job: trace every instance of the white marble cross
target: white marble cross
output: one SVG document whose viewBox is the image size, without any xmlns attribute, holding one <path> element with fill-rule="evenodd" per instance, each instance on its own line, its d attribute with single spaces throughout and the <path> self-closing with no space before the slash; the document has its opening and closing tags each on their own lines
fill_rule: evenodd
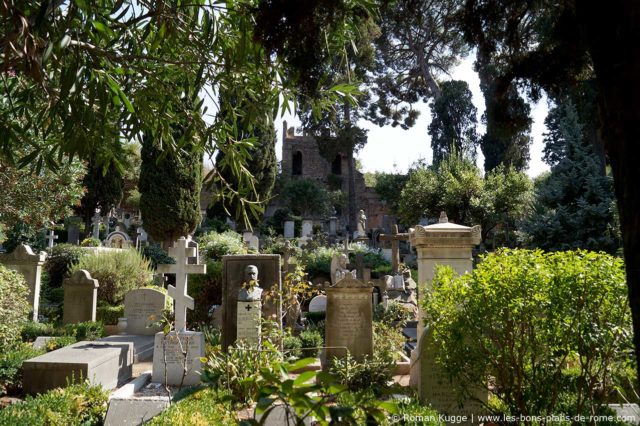
<svg viewBox="0 0 640 426">
<path fill-rule="evenodd" d="M 102 218 L 100 215 L 99 210 L 97 210 L 92 218 L 93 230 L 93 237 L 97 239 L 99 239 L 99 231 Z"/>
<path fill-rule="evenodd" d="M 57 234 L 56 236 L 53 230 L 50 230 L 48 234 L 45 238 L 47 239 L 47 244 L 48 248 L 52 248 L 54 245 L 54 240 L 57 240 L 58 238 Z"/>
<path fill-rule="evenodd" d="M 190 257 L 195 259 L 197 248 L 188 246 L 189 241 L 184 237 L 180 237 L 168 251 L 169 255 L 176 260 L 176 264 L 159 264 L 157 268 L 158 272 L 164 274 L 176 274 L 176 287 L 168 285 L 168 294 L 175 300 L 175 328 L 178 333 L 186 330 L 186 322 L 187 308 L 193 310 L 194 308 L 194 299 L 187 294 L 188 278 L 189 274 L 206 274 L 206 265 L 188 264 Z"/>
</svg>

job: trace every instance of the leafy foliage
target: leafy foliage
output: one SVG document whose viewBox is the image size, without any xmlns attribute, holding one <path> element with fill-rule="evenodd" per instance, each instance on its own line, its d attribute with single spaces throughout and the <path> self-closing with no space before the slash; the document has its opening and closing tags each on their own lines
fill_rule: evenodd
<svg viewBox="0 0 640 426">
<path fill-rule="evenodd" d="M 33 348 L 30 344 L 22 344 L 14 348 L 4 351 L 0 356 L 0 395 L 5 394 L 9 394 L 14 395 L 21 392 L 22 385 L 22 365 L 24 361 L 43 354 L 46 350 L 42 349 L 38 350 Z"/>
<path fill-rule="evenodd" d="M 622 260 L 607 255 L 583 251 L 548 253 L 536 251 L 502 249 L 484 257 L 472 274 L 456 276 L 452 269 L 443 267 L 437 270 L 433 293 L 427 293 L 424 304 L 426 324 L 432 328 L 441 363 L 449 373 L 470 388 L 474 386 L 487 386 L 487 377 L 493 377 L 491 392 L 500 402 L 498 409 L 513 415 L 541 413 L 565 413 L 569 415 L 599 412 L 600 407 L 606 403 L 632 364 L 631 318 L 627 303 L 626 288 Z"/>
<path fill-rule="evenodd" d="M 404 174 L 386 173 L 376 173 L 375 186 L 374 185 L 375 191 L 380 197 L 381 201 L 385 202 L 390 209 L 391 213 L 398 214 L 400 210 L 400 198 L 402 190 L 408 180 L 408 175 Z"/>
<path fill-rule="evenodd" d="M 194 391 L 172 405 L 150 421 L 148 425 L 152 426 L 193 425 L 212 425 L 216 424 L 221 425 L 234 424 L 236 419 L 227 403 L 224 402 L 225 398 L 224 393 L 219 392 L 211 388 L 201 388 Z"/>
<path fill-rule="evenodd" d="M 108 393 L 99 385 L 93 386 L 87 383 L 74 384 L 63 389 L 55 389 L 34 397 L 29 396 L 22 402 L 10 406 L 0 411 L 0 425 L 15 425 L 20 424 L 38 426 L 52 425 L 89 426 L 102 424 L 106 413 L 108 398 Z"/>
<path fill-rule="evenodd" d="M 580 248 L 598 251 L 602 250 L 612 254 L 616 253 L 621 243 L 615 206 L 612 180 L 610 176 L 602 176 L 600 162 L 588 141 L 584 140 L 583 131 L 574 105 L 568 98 L 560 105 L 555 106 L 550 112 L 545 122 L 549 131 L 545 136 L 545 160 L 552 166 L 550 175 L 540 183 L 536 191 L 536 200 L 533 211 L 522 226 L 524 240 L 528 245 L 549 250 L 563 250 Z"/>
<path fill-rule="evenodd" d="M 101 242 L 100 239 L 93 237 L 90 237 L 83 239 L 80 244 L 80 246 L 85 247 L 97 247 L 101 246 Z"/>
<path fill-rule="evenodd" d="M 81 258 L 79 262 L 74 266 L 72 272 L 82 269 L 88 270 L 92 278 L 97 279 L 99 283 L 98 294 L 98 299 L 113 305 L 121 304 L 127 291 L 142 287 L 151 282 L 152 272 L 150 262 L 133 249 L 128 250 L 103 252 L 89 254 Z"/>
<path fill-rule="evenodd" d="M 246 247 L 242 240 L 242 236 L 234 231 L 229 230 L 221 233 L 215 232 L 210 232 L 201 236 L 199 239 L 199 248 L 202 255 L 209 260 L 221 260 L 222 256 L 226 255 L 241 254 L 247 254 Z"/>
<path fill-rule="evenodd" d="M 328 191 L 321 185 L 313 179 L 294 179 L 286 182 L 282 193 L 286 206 L 295 214 L 306 218 L 310 218 L 316 215 L 322 216 L 328 214 L 331 210 L 330 196 Z"/>
<path fill-rule="evenodd" d="M 142 253 L 143 256 L 150 261 L 152 268 L 156 269 L 158 264 L 175 264 L 175 259 L 169 256 L 167 252 L 158 245 L 148 245 L 143 248 Z"/>
<path fill-rule="evenodd" d="M 118 318 L 124 317 L 124 305 L 113 306 L 107 305 L 101 305 L 96 307 L 96 320 L 106 325 L 116 325 L 118 322 Z"/>
<path fill-rule="evenodd" d="M 78 263 L 80 259 L 86 252 L 77 246 L 70 244 L 58 244 L 48 250 L 48 256 L 45 263 L 44 268 L 47 273 L 49 279 L 48 286 L 54 288 L 60 288 L 64 279 L 68 276 L 68 272 L 74 264 Z"/>
<path fill-rule="evenodd" d="M 2 352 L 19 339 L 20 331 L 22 324 L 26 319 L 31 308 L 27 300 L 29 289 L 22 275 L 0 264 L 0 352 Z"/>
</svg>

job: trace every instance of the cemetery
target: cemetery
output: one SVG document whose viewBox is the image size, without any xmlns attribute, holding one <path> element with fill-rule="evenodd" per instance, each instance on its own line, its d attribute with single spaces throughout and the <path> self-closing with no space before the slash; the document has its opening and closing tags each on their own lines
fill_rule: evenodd
<svg viewBox="0 0 640 426">
<path fill-rule="evenodd" d="M 5 2 L 0 7 L 4 27 L 0 35 L 0 408 L 0 425 L 496 425 L 640 425 L 640 202 L 638 158 L 633 148 L 640 118 L 640 55 L 609 48 L 640 37 L 640 6 L 617 0 L 603 10 L 585 2 L 397 1 L 276 2 L 263 0 L 218 2 L 73 1 L 67 2 Z M 365 149 L 384 133 L 385 146 L 376 159 Z M 415 129 L 425 149 L 406 146 Z"/>
</svg>

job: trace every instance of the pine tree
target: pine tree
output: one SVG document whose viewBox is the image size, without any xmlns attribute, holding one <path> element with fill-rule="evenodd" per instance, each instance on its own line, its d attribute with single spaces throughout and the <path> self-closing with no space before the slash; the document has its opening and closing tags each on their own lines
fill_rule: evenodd
<svg viewBox="0 0 640 426">
<path fill-rule="evenodd" d="M 615 253 L 620 246 L 619 230 L 615 212 L 615 201 L 611 176 L 602 176 L 599 159 L 593 151 L 592 145 L 585 139 L 575 106 L 570 100 L 564 99 L 558 105 L 551 109 L 545 122 L 549 131 L 545 136 L 544 160 L 551 166 L 551 173 L 539 183 L 536 190 L 536 199 L 533 212 L 523 225 L 523 230 L 528 244 L 548 250 L 564 250 L 580 248 Z"/>
</svg>

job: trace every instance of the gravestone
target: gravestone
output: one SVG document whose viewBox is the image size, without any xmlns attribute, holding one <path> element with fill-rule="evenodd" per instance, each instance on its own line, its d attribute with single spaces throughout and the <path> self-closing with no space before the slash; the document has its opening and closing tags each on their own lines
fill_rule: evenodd
<svg viewBox="0 0 640 426">
<path fill-rule="evenodd" d="M 237 306 L 237 330 L 236 341 L 243 340 L 251 344 L 256 345 L 260 345 L 261 317 L 261 300 L 255 301 L 238 301 Z"/>
<path fill-rule="evenodd" d="M 259 241 L 258 237 L 253 234 L 253 233 L 249 231 L 245 231 L 243 234 L 243 241 L 246 245 L 248 247 L 257 251 L 259 250 Z"/>
<path fill-rule="evenodd" d="M 284 238 L 289 239 L 291 239 L 295 237 L 295 225 L 294 221 L 290 220 L 286 220 L 288 221 L 284 221 Z"/>
<path fill-rule="evenodd" d="M 203 333 L 191 331 L 182 331 L 178 333 L 172 332 L 165 334 L 160 332 L 155 335 L 152 377 L 153 382 L 166 384 L 174 386 L 185 385 L 183 386 L 197 385 L 200 381 L 200 372 L 202 368 L 202 363 L 201 359 L 204 355 L 205 343 Z M 186 375 L 184 371 L 186 365 Z"/>
<path fill-rule="evenodd" d="M 262 309 L 262 317 L 276 321 L 279 327 L 282 328 L 282 301 L 280 296 L 282 289 L 281 280 L 280 255 L 256 255 L 233 255 L 223 256 L 222 316 L 223 320 L 222 333 L 222 348 L 225 349 L 237 340 L 237 313 L 239 291 L 245 281 L 245 271 L 247 266 L 252 265 L 256 266 L 259 272 L 258 285 L 265 291 L 269 291 L 274 287 L 276 296 L 268 301 L 263 298 Z"/>
<path fill-rule="evenodd" d="M 131 290 L 125 295 L 124 304 L 124 315 L 127 319 L 127 327 L 126 331 L 128 334 L 153 335 L 162 330 L 161 325 L 151 326 L 151 324 L 161 320 L 166 301 L 166 295 L 158 290 L 147 288 Z"/>
<path fill-rule="evenodd" d="M 41 252 L 37 254 L 34 253 L 30 246 L 23 244 L 19 244 L 12 253 L 6 254 L 0 254 L 0 263 L 9 269 L 13 270 L 23 275 L 29 290 L 28 301 L 32 309 L 32 321 L 38 321 L 38 315 L 42 268 L 47 256 L 46 252 Z"/>
<path fill-rule="evenodd" d="M 96 321 L 97 291 L 99 284 L 97 279 L 92 279 L 89 272 L 81 269 L 75 272 L 71 277 L 67 278 L 63 281 L 64 296 L 63 309 L 63 324 L 69 324 L 90 321 Z"/>
<path fill-rule="evenodd" d="M 79 244 L 80 234 L 80 230 L 78 226 L 75 222 L 70 222 L 67 228 L 67 242 L 70 244 L 77 245 Z"/>
<path fill-rule="evenodd" d="M 302 221 L 302 230 L 301 235 L 303 238 L 306 237 L 312 237 L 313 233 L 313 221 L 314 220 L 306 219 Z"/>
<path fill-rule="evenodd" d="M 112 232 L 107 235 L 104 245 L 107 247 L 116 248 L 126 248 L 130 246 L 130 239 L 127 233 L 121 231 L 119 226 L 117 226 L 115 231 Z"/>
<path fill-rule="evenodd" d="M 454 381 L 438 361 L 438 348 L 431 329 L 426 328 L 421 335 L 417 350 L 420 352 L 421 364 L 420 378 L 418 391 L 421 402 L 432 407 L 439 413 L 448 416 L 465 416 L 469 419 L 473 416 L 485 413 L 484 405 L 488 399 L 488 391 L 477 386 L 475 388 L 464 383 Z M 465 396 L 463 390 L 470 391 L 470 396 Z M 471 420 L 464 423 L 470 424 Z"/>
<path fill-rule="evenodd" d="M 136 243 L 138 247 L 140 247 L 146 243 L 148 239 L 148 235 L 146 231 L 145 231 L 141 225 L 137 229 L 137 241 Z"/>
<path fill-rule="evenodd" d="M 309 309 L 308 307 L 309 312 L 324 312 L 326 311 L 327 303 L 327 296 L 323 295 L 319 295 L 312 298 L 309 304 Z"/>
<path fill-rule="evenodd" d="M 132 344 L 121 342 L 96 342 L 82 341 L 65 347 L 28 360 L 22 364 L 23 376 L 23 388 L 25 393 L 33 395 L 57 388 L 65 388 L 69 382 L 80 382 L 86 379 L 93 385 L 100 385 L 109 391 L 130 378 L 132 374 L 133 356 Z"/>
<path fill-rule="evenodd" d="M 330 365 L 332 357 L 344 358 L 348 350 L 355 359 L 360 360 L 366 355 L 372 356 L 373 352 L 372 305 L 372 287 L 356 279 L 346 277 L 338 282 L 335 286 L 326 288 L 327 304 L 325 328 L 326 342 L 326 359 Z"/>
<path fill-rule="evenodd" d="M 187 331 L 186 326 L 187 309 L 194 310 L 194 299 L 187 294 L 188 284 L 188 274 L 206 274 L 206 265 L 190 264 L 190 259 L 198 259 L 197 248 L 189 246 L 189 239 L 181 236 L 168 251 L 169 256 L 175 259 L 176 264 L 160 264 L 157 268 L 158 272 L 164 274 L 175 274 L 176 286 L 168 285 L 168 295 L 174 299 L 175 325 L 175 330 L 165 335 L 163 332 L 156 333 L 154 346 L 153 369 L 153 381 L 173 385 L 193 385 L 199 383 L 202 364 L 200 359 L 204 356 L 204 336 L 201 332 Z M 185 366 L 187 370 L 186 377 L 182 377 Z"/>
<path fill-rule="evenodd" d="M 130 229 L 129 228 L 131 224 L 131 214 L 127 212 L 123 216 L 123 223 L 126 229 Z"/>
<path fill-rule="evenodd" d="M 336 236 L 337 234 L 337 217 L 333 216 L 329 218 L 329 235 L 332 236 Z"/>
<path fill-rule="evenodd" d="M 53 248 L 54 246 L 54 241 L 58 239 L 58 238 L 57 234 L 56 236 L 53 229 L 51 229 L 45 238 L 47 239 L 47 247 L 49 248 Z"/>
<path fill-rule="evenodd" d="M 99 234 L 100 226 L 102 219 L 101 215 L 100 217 L 100 212 L 97 208 L 96 211 L 93 216 L 92 219 L 92 234 L 93 238 L 99 239 Z"/>
</svg>

